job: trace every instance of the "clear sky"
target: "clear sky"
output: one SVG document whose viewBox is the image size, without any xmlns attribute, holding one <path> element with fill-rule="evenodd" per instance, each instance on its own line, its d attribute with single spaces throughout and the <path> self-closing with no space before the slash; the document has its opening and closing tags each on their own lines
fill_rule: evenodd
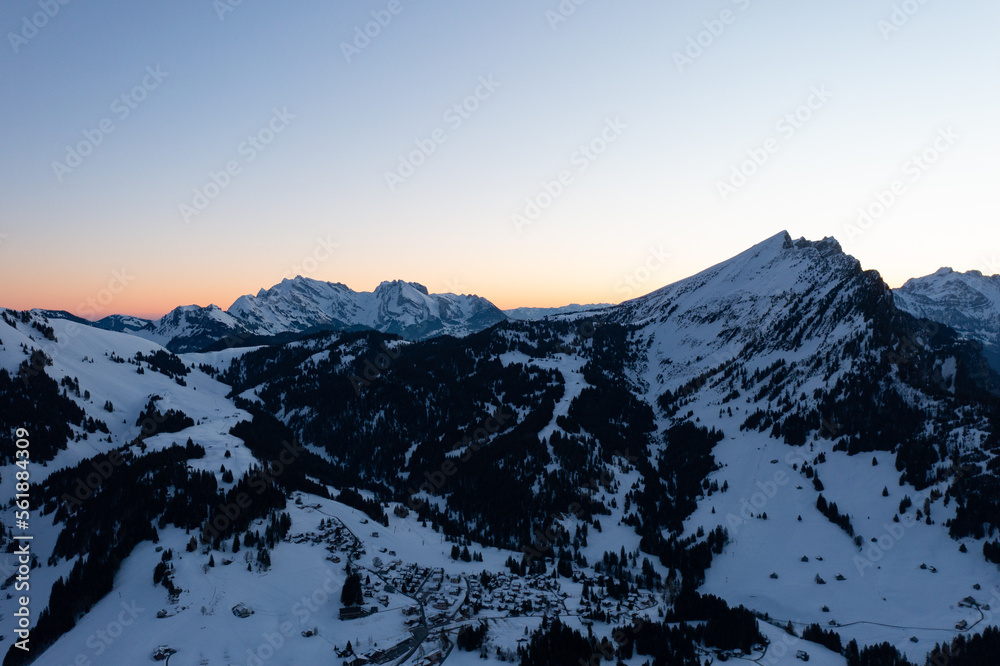
<svg viewBox="0 0 1000 666">
<path fill-rule="evenodd" d="M 815 240 L 830 235 L 893 286 L 943 266 L 1000 273 L 997 157 L 1000 153 L 1000 5 L 994 0 L 905 0 L 648 2 L 597 0 L 396 1 L 275 3 L 258 0 L 143 2 L 4 0 L 0 9 L 0 306 L 159 316 L 179 304 L 221 305 L 298 273 L 368 291 L 385 279 L 416 280 L 433 292 L 477 293 L 504 307 L 622 301 L 694 273 L 783 230 Z"/>
</svg>

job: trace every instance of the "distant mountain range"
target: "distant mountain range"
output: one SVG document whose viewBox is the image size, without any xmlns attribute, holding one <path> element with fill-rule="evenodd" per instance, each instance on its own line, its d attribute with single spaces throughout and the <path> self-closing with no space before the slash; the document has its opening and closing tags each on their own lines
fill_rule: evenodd
<svg viewBox="0 0 1000 666">
<path fill-rule="evenodd" d="M 619 305 L 501 311 L 479 296 L 432 295 L 415 283 L 384 282 L 370 294 L 300 277 L 239 299 L 230 308 L 183 306 L 156 321 L 118 315 L 87 326 L 67 312 L 0 310 L 0 428 L 11 442 L 30 432 L 33 530 L 31 653 L 16 648 L 14 633 L 0 630 L 4 666 L 80 663 L 81 645 L 100 647 L 100 664 L 187 663 L 389 663 L 385 656 L 407 663 L 518 663 L 518 650 L 550 648 L 551 654 L 522 664 L 586 663 L 608 636 L 634 636 L 618 661 L 634 665 L 685 653 L 684 666 L 730 661 L 830 666 L 1000 663 L 1000 633 L 991 628 L 1000 597 L 1000 376 L 988 367 L 983 345 L 996 344 L 999 278 L 943 269 L 894 291 L 831 238 L 809 241 L 782 232 L 690 277 Z M 0 447 L 0 497 L 13 497 L 23 461 L 11 445 Z M 12 588 L 18 572 L 10 524 L 0 531 L 0 582 Z M 379 612 L 352 619 L 338 601 L 349 588 Z M 0 617 L 16 618 L 20 595 L 0 595 Z M 938 645 L 958 639 L 968 660 L 942 658 Z M 480 655 L 450 647 L 483 631 Z M 117 625 L 130 633 L 120 641 L 94 642 Z M 298 614 L 319 589 L 329 604 Z M 579 638 L 559 638 L 556 622 L 571 623 Z M 213 349 L 199 353 L 169 354 L 170 349 Z"/>
<path fill-rule="evenodd" d="M 384 281 L 372 292 L 356 292 L 343 284 L 319 281 L 302 276 L 285 280 L 269 289 L 261 289 L 257 294 L 239 297 L 226 312 L 214 304 L 206 307 L 194 305 L 177 307 L 159 320 L 149 320 L 126 315 L 111 315 L 92 324 L 100 329 L 130 333 L 158 343 L 171 351 L 181 353 L 202 350 L 212 345 L 237 346 L 267 341 L 271 338 L 324 330 L 345 331 L 371 329 L 399 335 L 408 340 L 420 340 L 441 335 L 465 336 L 506 320 L 507 316 L 487 299 L 472 295 L 430 294 L 424 286 L 414 282 Z M 84 321 L 65 312 L 39 311 L 45 315 Z"/>
<path fill-rule="evenodd" d="M 586 305 L 574 304 L 558 307 L 542 308 L 524 307 L 506 310 L 504 312 L 508 318 L 515 320 L 530 321 L 536 321 L 551 316 L 596 311 L 604 308 L 611 307 L 612 304 L 602 303 L 604 304 L 588 304 Z"/>
<path fill-rule="evenodd" d="M 442 335 L 465 336 L 506 320 L 537 321 L 554 316 L 587 313 L 599 314 L 612 304 L 576 304 L 547 308 L 522 307 L 502 311 L 487 299 L 474 295 L 432 294 L 421 284 L 399 280 L 382 282 L 373 292 L 357 292 L 341 283 L 326 282 L 299 276 L 239 298 L 225 311 L 217 306 L 179 306 L 157 321 L 117 313 L 92 323 L 65 311 L 37 310 L 48 318 L 68 319 L 106 330 L 129 333 L 159 343 L 171 351 L 181 353 L 221 347 L 283 342 L 296 336 L 325 330 L 352 331 L 369 329 L 398 335 L 407 340 L 418 341 Z M 982 343 L 985 357 L 994 368 L 1000 369 L 1000 276 L 986 276 L 975 270 L 962 273 L 945 267 L 930 275 L 912 279 L 892 292 L 896 307 L 914 316 L 945 324 L 961 336 Z M 829 239 L 830 254 L 841 255 L 838 245 Z M 685 280 L 664 288 L 667 292 L 682 288 Z"/>
<path fill-rule="evenodd" d="M 597 310 L 609 305 L 573 305 L 549 308 L 519 308 L 503 312 L 487 299 L 474 295 L 432 294 L 421 284 L 399 280 L 382 282 L 373 292 L 357 292 L 341 283 L 326 282 L 300 276 L 238 298 L 226 311 L 215 305 L 202 306 L 194 305 L 179 306 L 157 321 L 116 313 L 92 323 L 65 311 L 37 310 L 43 316 L 71 320 L 105 330 L 129 333 L 157 343 L 176 353 L 184 353 L 219 347 L 238 346 L 288 340 L 295 334 L 307 334 L 324 330 L 351 331 L 370 329 L 398 335 L 407 340 L 415 341 L 443 335 L 463 336 L 480 331 L 507 319 L 536 320 L 555 315 Z"/>
<path fill-rule="evenodd" d="M 1000 275 L 987 276 L 976 270 L 961 273 L 945 267 L 930 275 L 909 280 L 901 287 L 894 291 L 895 303 L 897 307 L 915 316 L 942 323 L 950 327 L 963 336 L 983 343 L 985 355 L 993 367 L 1000 369 Z"/>
</svg>

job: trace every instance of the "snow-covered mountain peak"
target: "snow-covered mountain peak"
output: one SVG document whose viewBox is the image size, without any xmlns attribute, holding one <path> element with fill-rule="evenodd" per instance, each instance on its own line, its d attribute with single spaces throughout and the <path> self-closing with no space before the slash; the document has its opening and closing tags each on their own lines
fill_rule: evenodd
<svg viewBox="0 0 1000 666">
<path fill-rule="evenodd" d="M 194 304 L 189 305 L 176 306 L 167 316 L 182 316 L 186 314 L 199 313 L 219 313 L 223 312 L 221 308 L 214 304 L 210 304 L 207 306 L 201 306 Z"/>
<path fill-rule="evenodd" d="M 844 254 L 842 247 L 838 241 L 833 237 L 825 237 L 818 241 L 809 241 L 804 238 L 800 238 L 791 245 L 800 249 L 810 247 L 814 248 L 823 256 L 831 256 Z"/>
<path fill-rule="evenodd" d="M 249 295 L 240 296 L 230 307 L 227 311 L 234 316 L 241 318 L 253 315 L 259 308 L 259 303 L 279 303 L 291 301 L 306 304 L 336 299 L 340 295 L 354 293 L 344 284 L 321 281 L 301 276 L 287 278 L 267 289 L 261 288 L 255 296 Z"/>
<path fill-rule="evenodd" d="M 837 241 L 829 237 L 819 241 L 800 239 L 793 241 L 788 233 L 783 231 L 755 245 L 732 258 L 710 267 L 691 277 L 678 281 L 630 302 L 640 316 L 658 316 L 663 310 L 702 311 L 706 314 L 725 315 L 728 320 L 733 320 L 733 306 L 741 303 L 745 305 L 764 296 L 783 296 L 800 295 L 818 288 L 829 289 L 847 277 L 859 277 L 862 273 L 860 262 L 844 253 Z"/>
<path fill-rule="evenodd" d="M 650 362 L 640 381 L 672 389 L 735 358 L 756 364 L 786 357 L 792 351 L 805 358 L 823 349 L 840 348 L 869 334 L 868 320 L 874 311 L 888 312 L 891 307 L 890 292 L 875 271 L 863 271 L 858 260 L 843 252 L 837 240 L 829 237 L 819 241 L 794 240 L 784 231 L 715 266 L 619 306 L 615 319 L 641 327 L 650 342 Z"/>
<path fill-rule="evenodd" d="M 942 268 L 932 274 L 919 278 L 912 278 L 894 292 L 898 306 L 918 316 L 934 319 L 935 310 L 944 305 L 963 309 L 965 315 L 969 316 L 1000 313 L 1000 275 L 986 276 L 980 271 L 957 272 L 950 268 Z M 970 322 L 956 328 L 961 332 L 967 332 Z"/>
<path fill-rule="evenodd" d="M 482 297 L 439 294 L 397 279 L 365 292 L 300 276 L 240 298 L 230 308 L 182 306 L 156 322 L 113 316 L 106 324 L 132 329 L 133 335 L 92 328 L 61 313 L 0 312 L 0 423 L 32 431 L 38 497 L 31 603 L 48 612 L 31 633 L 38 664 L 79 662 L 84 643 L 102 663 L 243 663 L 341 663 L 516 663 L 526 643 L 544 665 L 585 661 L 606 636 L 627 636 L 629 653 L 618 660 L 634 665 L 684 647 L 692 664 L 728 660 L 827 666 L 894 662 L 896 646 L 919 664 L 938 641 L 980 639 L 999 600 L 996 402 L 977 347 L 901 312 L 876 272 L 866 271 L 831 238 L 810 242 L 782 232 L 698 274 L 623 305 L 495 327 L 468 338 L 401 343 L 383 332 L 277 337 L 262 347 L 173 355 L 143 337 L 166 339 L 174 350 L 232 334 L 248 338 L 312 326 L 377 328 L 411 338 L 479 330 L 503 314 Z M 998 278 L 948 270 L 909 283 L 904 292 L 961 306 L 989 299 Z M 557 618 L 580 631 L 579 660 L 531 632 Z M 765 634 L 737 650 L 718 642 L 755 627 Z M 13 497 L 15 459 L 9 446 L 0 491 Z M 470 633 L 461 627 L 480 627 L 480 656 L 460 648 Z M 363 609 L 342 608 L 337 596 L 353 587 Z M 0 615 L 11 617 L 20 600 L 0 594 Z M 7 632 L 10 666 L 25 665 Z M 117 625 L 123 640 L 94 642 Z M 0 559 L 9 587 L 16 562 Z M 231 497 L 253 498 L 231 515 Z M 283 464 L 265 483 L 259 471 Z M 997 663 L 975 658 L 951 666 Z"/>
<path fill-rule="evenodd" d="M 94 326 L 101 329 L 122 332 L 135 332 L 141 330 L 153 330 L 153 322 L 149 320 L 138 317 L 127 315 L 116 315 L 110 315 L 94 322 Z"/>
<path fill-rule="evenodd" d="M 995 367 L 1000 367 L 1000 275 L 987 276 L 977 270 L 959 272 L 949 268 L 942 268 L 934 273 L 923 277 L 911 279 L 892 293 L 897 307 L 918 317 L 942 323 L 952 328 L 964 337 L 981 342 L 985 347 L 986 354 Z"/>
<path fill-rule="evenodd" d="M 409 288 L 425 295 L 429 295 L 428 289 L 422 284 L 415 282 L 409 282 L 401 280 L 393 280 L 391 281 L 383 281 L 375 289 L 376 294 L 386 291 L 393 291 L 404 290 Z"/>
<path fill-rule="evenodd" d="M 505 315 L 488 301 L 476 296 L 458 296 L 451 294 L 430 294 L 426 287 L 418 283 L 399 280 L 381 282 L 372 292 L 357 292 L 342 283 L 326 282 L 299 276 L 283 281 L 267 290 L 260 290 L 256 296 L 244 295 L 235 301 L 227 312 L 255 334 L 270 335 L 287 332 L 299 332 L 320 328 L 343 330 L 355 328 L 368 328 L 395 333 L 411 339 L 420 339 L 441 334 L 465 335 L 506 319 Z"/>
</svg>

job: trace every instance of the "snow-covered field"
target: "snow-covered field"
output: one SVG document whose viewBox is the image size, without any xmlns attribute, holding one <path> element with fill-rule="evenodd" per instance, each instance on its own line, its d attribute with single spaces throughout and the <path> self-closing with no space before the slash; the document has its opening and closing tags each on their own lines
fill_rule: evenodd
<svg viewBox="0 0 1000 666">
<path fill-rule="evenodd" d="M 51 647 L 39 664 L 143 664 L 171 650 L 170 663 L 203 665 L 340 663 L 353 653 L 370 655 L 375 663 L 428 664 L 439 649 L 450 664 L 484 663 L 478 652 L 463 653 L 440 641 L 443 633 L 453 641 L 461 628 L 487 622 L 486 663 L 512 658 L 546 616 L 559 615 L 571 627 L 603 637 L 634 618 L 658 620 L 670 605 L 666 592 L 641 590 L 619 608 L 607 598 L 602 608 L 618 616 L 614 625 L 584 620 L 583 587 L 594 570 L 577 568 L 575 580 L 548 575 L 512 576 L 505 563 L 524 554 L 482 546 L 471 533 L 469 549 L 483 561 L 452 560 L 453 543 L 409 513 L 387 504 L 388 527 L 337 501 L 294 492 L 286 509 L 293 523 L 288 538 L 272 549 L 270 568 L 249 565 L 248 548 L 235 552 L 185 549 L 192 535 L 176 528 L 160 528 L 158 543 L 142 542 L 123 563 L 111 592 Z M 800 448 L 741 425 L 752 411 L 773 408 L 773 400 L 748 391 L 736 396 L 714 378 L 684 398 L 682 417 L 725 433 L 712 452 L 719 467 L 706 479 L 721 490 L 706 492 L 684 525 L 687 536 L 725 526 L 730 541 L 713 561 L 701 590 L 768 616 L 759 626 L 770 642 L 766 652 L 732 658 L 738 663 L 797 664 L 803 651 L 818 665 L 843 666 L 844 657 L 784 632 L 789 622 L 799 631 L 814 622 L 864 646 L 888 641 L 918 663 L 934 645 L 999 622 L 1000 569 L 983 558 L 982 541 L 952 539 L 945 524 L 956 512 L 944 499 L 946 481 L 920 491 L 901 483 L 894 455 L 882 452 L 849 456 L 813 432 Z M 865 350 L 864 322 L 857 316 L 822 322 L 789 349 L 799 320 L 784 321 L 788 308 L 839 298 L 836 285 L 816 283 L 817 270 L 853 271 L 854 262 L 825 241 L 798 253 L 781 234 L 726 262 L 625 306 L 643 356 L 628 379 L 652 406 L 663 391 L 675 391 L 697 376 L 739 358 L 748 374 L 779 361 L 803 364 L 850 341 Z M 66 394 L 92 417 L 106 423 L 110 433 L 87 434 L 74 427 L 74 442 L 47 464 L 32 464 L 32 480 L 133 441 L 142 431 L 136 417 L 154 395 L 161 410 L 180 409 L 196 423 L 180 432 L 155 434 L 144 440 L 147 452 L 194 440 L 207 452 L 190 467 L 221 476 L 223 466 L 238 476 L 259 463 L 231 428 L 251 416 L 227 397 L 231 389 L 197 368 L 208 365 L 218 373 L 251 348 L 181 355 L 190 371 L 181 382 L 126 360 L 164 349 L 148 339 L 52 319 L 55 342 L 26 324 L 0 326 L 0 366 L 13 374 L 33 347 L 53 359 L 46 372 L 57 381 L 66 376 L 79 381 L 81 395 Z M 616 482 L 609 491 L 593 483 L 598 499 L 612 509 L 579 550 L 590 564 L 621 548 L 643 560 L 634 528 L 624 524 L 628 492 L 643 481 L 625 452 L 612 464 Z M 586 385 L 583 357 L 568 349 L 539 358 L 512 351 L 499 359 L 560 373 L 564 391 L 540 437 L 550 437 Z M 32 573 L 32 610 L 42 611 L 53 583 L 69 572 L 72 562 L 46 563 L 61 527 L 36 516 L 34 549 L 41 563 Z M 800 374 L 788 381 L 789 399 L 804 401 L 844 377 L 858 359 L 847 358 L 827 373 Z M 348 563 L 361 571 L 370 616 L 351 620 L 338 619 Z M 975 450 L 984 435 L 972 424 L 941 435 L 955 452 Z M 153 570 L 169 551 L 178 598 L 153 583 Z M 827 519 L 816 506 L 820 495 L 849 518 L 855 537 Z M 14 496 L 14 467 L 0 467 L 0 498 Z M 10 618 L 18 603 L 9 589 L 0 599 L 0 616 Z M 584 524 L 568 511 L 558 521 L 570 534 Z M 957 375 L 954 357 L 939 364 L 943 377 Z M 930 398 L 904 386 L 914 403 L 930 404 Z M 6 580 L 16 563 L 5 554 L 0 565 Z M 659 411 L 656 426 L 661 432 L 675 421 Z M 14 638 L 4 625 L 0 648 L 6 650 Z M 821 478 L 822 488 L 802 471 L 806 464 Z M 669 571 L 650 555 L 655 571 L 665 578 Z M 649 658 L 637 655 L 625 663 L 637 666 Z M 423 500 L 441 505 L 442 499 L 421 493 Z M 328 357 L 320 350 L 305 365 Z M 754 334 L 734 337 L 742 325 Z M 323 456 L 324 449 L 308 443 L 309 450 Z"/>
</svg>

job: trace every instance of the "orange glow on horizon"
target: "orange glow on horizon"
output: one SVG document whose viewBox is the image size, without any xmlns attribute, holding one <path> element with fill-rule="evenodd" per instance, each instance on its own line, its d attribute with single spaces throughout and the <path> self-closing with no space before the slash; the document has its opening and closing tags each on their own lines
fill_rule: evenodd
<svg viewBox="0 0 1000 666">
<path fill-rule="evenodd" d="M 112 288 L 106 287 L 95 290 L 76 290 L 68 295 L 64 289 L 49 289 L 34 293 L 19 293 L 3 300 L 0 307 L 21 310 L 41 309 L 65 311 L 93 322 L 116 313 L 152 320 L 160 319 L 176 307 L 188 305 L 206 306 L 213 304 L 226 311 L 239 296 L 258 292 L 233 287 L 225 288 L 173 284 L 170 288 L 139 290 L 126 289 L 117 294 L 112 293 Z M 484 297 L 502 310 L 526 307 L 537 308 L 559 307 L 572 304 L 616 303 L 620 301 L 609 294 L 588 294 L 581 290 L 565 291 L 509 288 L 496 298 L 469 288 L 449 289 L 442 287 L 435 289 L 428 286 L 429 293 L 462 293 Z M 377 284 L 357 287 L 345 282 L 354 291 L 373 291 Z M 192 289 L 178 289 L 178 286 L 190 286 Z"/>
</svg>

